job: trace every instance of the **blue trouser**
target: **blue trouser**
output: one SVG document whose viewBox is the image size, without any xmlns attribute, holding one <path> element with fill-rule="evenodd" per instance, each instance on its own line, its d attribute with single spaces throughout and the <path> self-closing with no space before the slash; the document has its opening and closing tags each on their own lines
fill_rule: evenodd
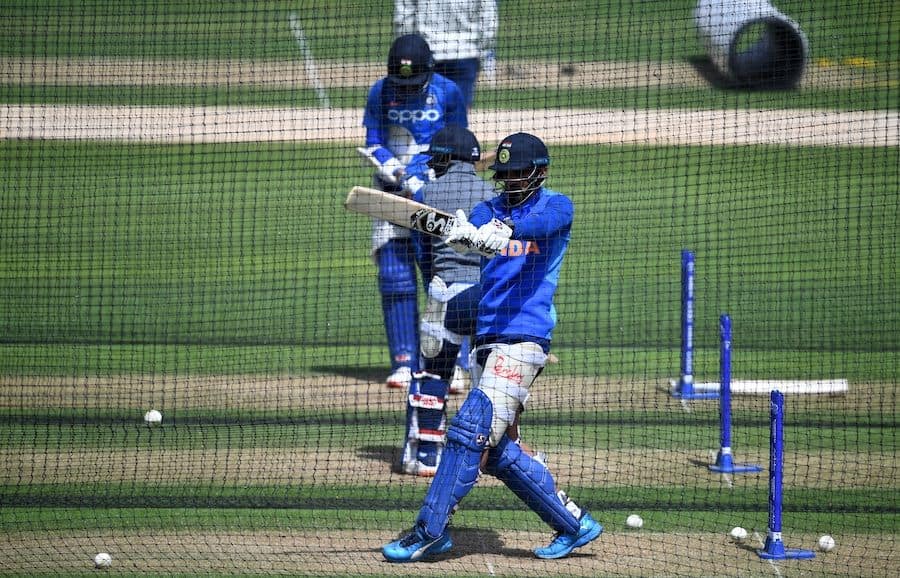
<svg viewBox="0 0 900 578">
<path fill-rule="evenodd" d="M 418 335 L 418 313 L 416 291 L 415 255 L 412 240 L 408 238 L 399 238 L 390 240 L 376 251 L 379 287 L 392 370 L 404 364 L 417 371 L 419 346 Z"/>
</svg>

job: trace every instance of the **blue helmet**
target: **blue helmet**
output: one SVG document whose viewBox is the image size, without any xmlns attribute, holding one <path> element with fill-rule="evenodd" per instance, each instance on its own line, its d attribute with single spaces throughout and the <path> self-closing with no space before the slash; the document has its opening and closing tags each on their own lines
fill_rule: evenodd
<svg viewBox="0 0 900 578">
<path fill-rule="evenodd" d="M 427 164 L 434 170 L 437 176 L 441 176 L 446 173 L 453 160 L 469 163 L 475 163 L 481 159 L 481 150 L 478 140 L 472 132 L 460 125 L 447 125 L 435 134 L 431 139 L 427 153 L 431 157 Z"/>
<path fill-rule="evenodd" d="M 550 162 L 549 152 L 545 144 L 536 136 L 526 133 L 515 133 L 503 139 L 498 146 L 495 161 L 489 168 L 495 172 L 493 177 L 497 190 L 508 206 L 516 206 L 522 204 L 529 198 L 543 185 Z"/>
<path fill-rule="evenodd" d="M 434 60 L 432 52 L 427 42 L 420 36 L 416 34 L 409 34 L 398 37 L 393 42 L 388 55 L 388 83 L 401 90 L 415 93 L 425 87 L 430 80 L 434 69 Z"/>
</svg>

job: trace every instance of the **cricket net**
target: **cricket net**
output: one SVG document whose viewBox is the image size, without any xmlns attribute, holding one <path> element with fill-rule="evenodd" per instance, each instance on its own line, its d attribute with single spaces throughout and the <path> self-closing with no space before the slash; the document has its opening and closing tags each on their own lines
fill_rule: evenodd
<svg viewBox="0 0 900 578">
<path fill-rule="evenodd" d="M 551 151 L 548 187 L 572 198 L 576 216 L 556 295 L 555 360 L 539 377 L 522 418 L 522 439 L 544 455 L 558 485 L 606 527 L 599 539 L 554 563 L 533 558 L 553 532 L 503 485 L 485 473 L 451 520 L 454 549 L 425 564 L 389 565 L 379 549 L 411 527 L 430 481 L 400 471 L 407 392 L 384 387 L 390 364 L 369 220 L 341 206 L 351 186 L 372 186 L 373 171 L 355 152 L 364 145 L 363 111 L 369 88 L 385 74 L 395 6 L 386 0 L 224 2 L 138 2 L 34 0 L 4 6 L 0 39 L 0 462 L 0 575 L 92 574 L 95 554 L 108 552 L 116 574 L 636 576 L 892 575 L 900 565 L 898 551 L 900 320 L 897 235 L 900 228 L 900 14 L 891 0 L 753 1 L 499 0 L 496 38 L 484 45 L 468 125 L 487 152 L 514 131 L 537 134 Z M 773 534 L 771 389 L 786 391 L 777 516 L 784 544 L 816 553 L 812 560 L 764 560 L 759 554 Z M 735 463 L 760 465 L 759 473 L 712 471 L 727 447 Z M 690 302 L 682 255 L 691 254 Z M 825 534 L 835 537 L 833 551 L 816 549 Z M 749 532 L 739 543 L 728 536 L 735 525 Z M 722 339 L 721 315 L 730 318 L 731 337 Z M 630 513 L 643 517 L 641 529 L 625 525 Z M 447 400 L 452 417 L 466 393 Z M 426 281 L 417 275 L 420 312 Z M 723 404 L 722 383 L 735 386 Z"/>
</svg>

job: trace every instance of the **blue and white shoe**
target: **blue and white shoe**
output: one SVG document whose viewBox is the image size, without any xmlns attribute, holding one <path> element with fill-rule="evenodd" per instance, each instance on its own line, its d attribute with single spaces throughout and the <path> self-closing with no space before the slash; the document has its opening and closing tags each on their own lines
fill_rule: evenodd
<svg viewBox="0 0 900 578">
<path fill-rule="evenodd" d="M 441 450 L 440 444 L 433 442 L 419 442 L 419 446 L 416 455 L 416 465 L 415 474 L 420 477 L 433 477 L 436 473 L 439 462 Z"/>
<path fill-rule="evenodd" d="M 589 513 L 585 512 L 580 521 L 580 527 L 578 532 L 573 534 L 559 534 L 553 539 L 549 545 L 534 550 L 534 554 L 539 558 L 546 559 L 555 559 L 562 558 L 569 555 L 574 549 L 585 545 L 599 537 L 603 531 L 603 526 L 593 519 Z"/>
<path fill-rule="evenodd" d="M 443 444 L 414 440 L 408 440 L 404 447 L 401 465 L 402 470 L 404 473 L 422 477 L 434 477 L 438 467 Z"/>
<path fill-rule="evenodd" d="M 452 548 L 453 544 L 448 532 L 437 538 L 431 538 L 425 535 L 421 527 L 417 526 L 414 530 L 402 538 L 386 545 L 382 549 L 382 553 L 387 561 L 396 563 L 413 562 L 427 557 L 441 554 L 446 552 Z"/>
</svg>

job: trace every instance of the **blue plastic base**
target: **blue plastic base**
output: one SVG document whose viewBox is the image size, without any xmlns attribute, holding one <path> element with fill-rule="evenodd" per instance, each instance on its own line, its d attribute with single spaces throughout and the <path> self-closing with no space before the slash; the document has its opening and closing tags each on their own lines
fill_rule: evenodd
<svg viewBox="0 0 900 578">
<path fill-rule="evenodd" d="M 767 538 L 764 549 L 758 550 L 758 554 L 761 559 L 773 560 L 788 559 L 811 559 L 815 558 L 815 553 L 810 550 L 785 548 L 784 543 L 780 540 L 774 540 Z"/>
<path fill-rule="evenodd" d="M 761 466 L 750 464 L 738 464 L 734 463 L 732 454 L 724 454 L 720 451 L 717 456 L 716 463 L 707 467 L 712 471 L 718 473 L 757 473 L 763 470 Z"/>
<path fill-rule="evenodd" d="M 689 400 L 714 399 L 718 399 L 720 396 L 718 391 L 695 391 L 692 383 L 686 383 L 680 379 L 672 389 L 671 393 L 672 397 Z"/>
</svg>

